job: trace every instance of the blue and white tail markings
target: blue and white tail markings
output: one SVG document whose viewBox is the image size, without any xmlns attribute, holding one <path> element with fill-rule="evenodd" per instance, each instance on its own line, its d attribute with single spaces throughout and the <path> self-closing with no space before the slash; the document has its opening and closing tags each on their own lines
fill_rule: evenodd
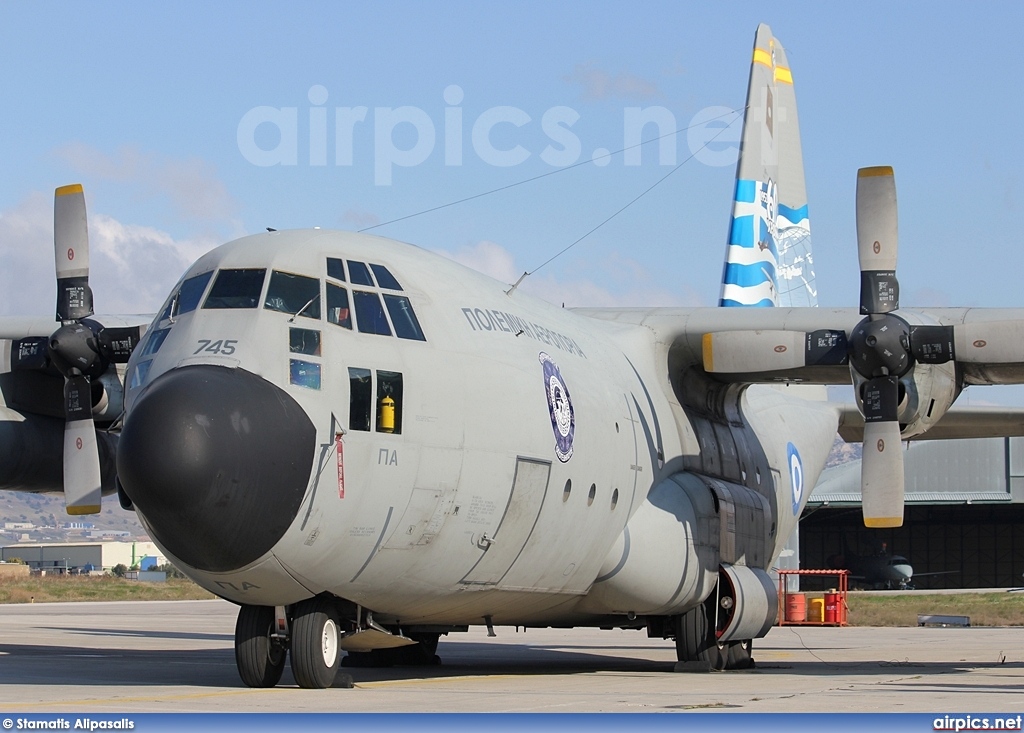
<svg viewBox="0 0 1024 733">
<path fill-rule="evenodd" d="M 720 304 L 724 306 L 773 306 L 777 304 L 776 274 L 778 261 L 776 214 L 778 208 L 776 184 L 770 180 L 764 182 L 738 179 L 736 185 L 733 213 L 723 280 L 723 290 Z"/>
<path fill-rule="evenodd" d="M 817 306 L 806 193 L 793 80 L 783 47 L 773 36 L 769 27 L 762 24 L 756 33 L 747 97 L 733 208 L 719 305 L 730 307 Z"/>
</svg>

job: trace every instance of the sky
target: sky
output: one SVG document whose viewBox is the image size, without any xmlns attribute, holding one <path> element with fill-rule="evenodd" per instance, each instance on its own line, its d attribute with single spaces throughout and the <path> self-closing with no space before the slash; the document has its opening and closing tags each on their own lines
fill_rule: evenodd
<svg viewBox="0 0 1024 733">
<path fill-rule="evenodd" d="M 270 227 L 361 229 L 540 176 L 538 180 L 374 229 L 373 233 L 421 245 L 511 282 L 592 230 L 680 165 L 649 193 L 526 280 L 523 289 L 567 306 L 716 305 L 735 174 L 735 148 L 727 133 L 704 148 L 686 131 L 669 138 L 676 146 L 643 145 L 638 162 L 613 153 L 628 145 L 629 115 L 652 109 L 681 129 L 715 116 L 695 130 L 720 129 L 743 106 L 754 32 L 765 21 L 788 50 L 799 108 L 820 304 L 855 307 L 859 288 L 854 218 L 856 169 L 868 165 L 893 165 L 899 193 L 902 305 L 1024 307 L 1018 270 L 1024 137 L 1024 88 L 1017 78 L 1023 5 L 865 2 L 838 4 L 613 2 L 363 2 L 0 3 L 0 314 L 49 314 L 53 308 L 52 200 L 54 187 L 78 181 L 86 187 L 92 251 L 92 284 L 99 313 L 152 312 L 190 263 L 217 244 Z"/>
</svg>

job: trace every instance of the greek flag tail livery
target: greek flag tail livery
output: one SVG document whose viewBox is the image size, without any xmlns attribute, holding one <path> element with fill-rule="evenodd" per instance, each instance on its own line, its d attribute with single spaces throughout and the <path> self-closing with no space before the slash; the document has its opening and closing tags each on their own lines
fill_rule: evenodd
<svg viewBox="0 0 1024 733">
<path fill-rule="evenodd" d="M 761 24 L 756 33 L 748 90 L 720 306 L 817 306 L 806 194 L 796 105 L 792 76 L 784 50 L 767 25 Z"/>
</svg>

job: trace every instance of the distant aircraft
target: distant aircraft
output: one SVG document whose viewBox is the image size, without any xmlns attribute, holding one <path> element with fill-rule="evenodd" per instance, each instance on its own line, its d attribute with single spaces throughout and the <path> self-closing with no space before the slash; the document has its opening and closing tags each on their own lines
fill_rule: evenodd
<svg viewBox="0 0 1024 733">
<path fill-rule="evenodd" d="M 64 491 L 69 512 L 99 511 L 101 492 L 116 490 L 168 557 L 197 583 L 240 606 L 235 638 L 237 668 L 245 685 L 277 685 L 287 658 L 300 687 L 330 687 L 344 650 L 350 663 L 431 662 L 440 635 L 483 625 L 625 627 L 675 641 L 678 660 L 723 669 L 749 667 L 752 641 L 765 635 L 777 617 L 778 601 L 768 570 L 792 533 L 840 428 L 864 438 L 863 511 L 868 526 L 898 526 L 903 514 L 901 439 L 923 437 L 934 427 L 944 437 L 1020 434 L 1024 420 L 975 409 L 947 411 L 965 385 L 1024 382 L 1024 310 L 898 309 L 895 183 L 891 168 L 865 168 L 858 173 L 857 224 L 862 286 L 860 310 L 775 307 L 788 283 L 813 284 L 808 221 L 792 75 L 783 48 L 763 24 L 756 34 L 722 294 L 720 308 L 562 309 L 409 244 L 354 233 L 317 230 L 267 232 L 219 246 L 189 268 L 152 321 L 93 316 L 82 187 L 58 188 L 55 213 L 59 329 L 46 319 L 0 318 L 8 372 L 0 376 L 0 487 Z M 779 383 L 847 384 L 853 381 L 859 404 L 842 407 Z"/>
<path fill-rule="evenodd" d="M 849 570 L 851 580 L 857 580 L 865 585 L 876 589 L 905 590 L 914 588 L 911 584 L 914 574 L 911 564 L 905 557 L 888 553 L 884 542 L 878 554 L 872 555 L 858 555 L 849 548 L 844 538 L 844 551 L 840 554 L 830 556 L 826 561 L 830 568 Z"/>
<path fill-rule="evenodd" d="M 843 552 L 829 557 L 826 562 L 830 568 L 850 570 L 850 579 L 859 581 L 863 585 L 874 589 L 899 590 L 914 590 L 913 577 L 953 574 L 958 571 L 936 571 L 916 574 L 910 562 L 906 557 L 890 553 L 885 542 L 881 543 L 877 553 L 870 555 L 859 555 L 850 548 L 844 535 L 843 542 Z"/>
</svg>

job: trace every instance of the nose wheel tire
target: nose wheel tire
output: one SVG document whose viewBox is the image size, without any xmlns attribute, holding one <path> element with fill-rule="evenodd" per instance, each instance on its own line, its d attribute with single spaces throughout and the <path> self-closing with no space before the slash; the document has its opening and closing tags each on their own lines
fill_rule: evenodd
<svg viewBox="0 0 1024 733">
<path fill-rule="evenodd" d="M 295 606 L 291 638 L 291 669 L 298 685 L 304 688 L 321 689 L 330 687 L 333 683 L 338 669 L 341 653 L 339 642 L 339 629 L 336 611 L 332 603 L 322 598 L 312 598 L 301 602 Z"/>
<path fill-rule="evenodd" d="M 286 661 L 287 648 L 270 636 L 274 628 L 275 615 L 273 607 L 244 605 L 240 607 L 235 630 L 235 647 L 236 665 L 243 683 L 250 687 L 259 688 L 273 687 L 280 681 Z"/>
</svg>

